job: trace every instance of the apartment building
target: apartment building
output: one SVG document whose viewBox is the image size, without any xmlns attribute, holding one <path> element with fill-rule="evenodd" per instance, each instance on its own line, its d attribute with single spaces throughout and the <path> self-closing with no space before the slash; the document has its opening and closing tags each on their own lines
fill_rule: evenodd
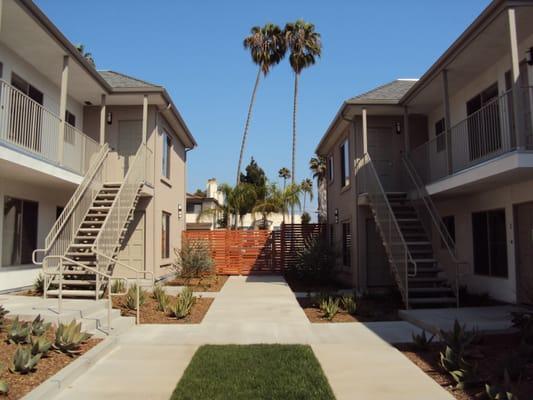
<svg viewBox="0 0 533 400">
<path fill-rule="evenodd" d="M 0 0 L 0 202 L 2 209 L 0 216 L 0 292 L 30 285 L 41 270 L 47 272 L 48 294 L 53 297 L 60 272 L 64 281 L 63 294 L 84 297 L 100 297 L 110 276 L 158 278 L 167 274 L 174 257 L 173 248 L 180 246 L 181 231 L 185 229 L 185 206 L 186 152 L 196 146 L 195 140 L 165 88 L 115 71 L 97 71 L 31 0 Z"/>
<path fill-rule="evenodd" d="M 487 293 L 496 300 L 512 303 L 533 303 L 533 136 L 532 123 L 533 89 L 533 2 L 494 0 L 419 80 L 396 80 L 344 102 L 316 149 L 317 154 L 327 157 L 327 177 L 328 221 L 331 240 L 340 251 L 338 270 L 339 278 L 351 283 L 361 291 L 381 289 L 395 285 L 399 288 L 406 306 L 451 305 L 457 302 L 458 287 L 466 286 L 470 292 Z"/>
</svg>

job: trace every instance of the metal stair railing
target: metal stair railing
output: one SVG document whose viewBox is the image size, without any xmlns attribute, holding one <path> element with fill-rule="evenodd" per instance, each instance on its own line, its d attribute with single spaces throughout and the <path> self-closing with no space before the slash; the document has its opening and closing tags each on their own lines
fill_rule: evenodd
<svg viewBox="0 0 533 400">
<path fill-rule="evenodd" d="M 139 196 L 139 192 L 146 181 L 146 160 L 149 155 L 146 144 L 141 144 L 135 156 L 115 198 L 93 245 L 91 249 L 96 256 L 98 269 L 108 273 L 111 266 L 117 263 L 136 273 L 136 279 L 138 283 L 139 274 L 152 274 L 152 280 L 154 275 L 149 271 L 137 269 L 126 264 L 116 260 L 116 253 L 121 241 L 128 219 L 132 218 L 132 214 Z M 101 283 L 99 274 L 96 278 L 96 296 L 98 296 Z"/>
<path fill-rule="evenodd" d="M 75 236 L 105 179 L 106 160 L 109 152 L 109 146 L 105 143 L 93 161 L 85 177 L 72 196 L 59 217 L 56 221 L 45 239 L 45 248 L 33 250 L 32 259 L 34 264 L 43 266 L 43 268 L 51 268 L 58 259 L 57 256 L 64 256 Z M 48 288 L 53 279 L 48 281 L 45 275 L 44 290 L 44 297 L 46 298 Z"/>
<path fill-rule="evenodd" d="M 369 154 L 365 153 L 362 158 L 358 159 L 355 164 L 355 174 L 357 181 L 357 195 L 360 193 L 366 193 L 373 211 L 376 224 L 381 235 L 393 272 L 396 281 L 403 299 L 406 308 L 409 308 L 409 295 L 408 278 L 417 275 L 417 265 L 410 252 L 389 202 L 389 200 Z M 413 266 L 412 272 L 409 271 L 409 265 Z M 360 185 L 363 191 L 359 192 Z"/>
<path fill-rule="evenodd" d="M 459 285 L 460 287 L 461 266 L 469 265 L 468 262 L 459 260 L 457 257 L 454 240 L 451 236 L 438 211 L 422 180 L 411 161 L 407 156 L 403 156 L 402 159 L 405 170 L 409 179 L 410 180 L 418 198 L 422 201 L 422 205 L 414 201 L 411 202 L 415 209 L 420 219 L 429 238 L 431 238 L 432 226 L 436 229 L 440 239 L 445 246 L 451 260 L 455 267 L 455 284 L 456 304 L 459 308 Z M 423 214 L 425 210 L 431 222 L 429 225 L 427 221 Z"/>
</svg>

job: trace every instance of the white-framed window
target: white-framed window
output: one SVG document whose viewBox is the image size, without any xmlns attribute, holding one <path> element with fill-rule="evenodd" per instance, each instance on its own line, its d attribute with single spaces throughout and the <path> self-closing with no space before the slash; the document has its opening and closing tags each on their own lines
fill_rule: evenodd
<svg viewBox="0 0 533 400">
<path fill-rule="evenodd" d="M 350 182 L 350 173 L 349 150 L 349 142 L 347 138 L 340 147 L 341 165 L 341 181 L 340 183 L 342 188 L 346 187 Z"/>
<path fill-rule="evenodd" d="M 163 132 L 162 155 L 162 174 L 165 178 L 170 179 L 170 159 L 171 147 L 172 145 L 170 136 L 165 132 Z"/>
</svg>

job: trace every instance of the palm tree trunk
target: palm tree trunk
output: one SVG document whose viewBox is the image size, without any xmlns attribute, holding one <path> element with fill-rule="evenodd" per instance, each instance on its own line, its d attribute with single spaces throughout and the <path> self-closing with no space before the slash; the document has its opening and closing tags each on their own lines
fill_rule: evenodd
<svg viewBox="0 0 533 400">
<path fill-rule="evenodd" d="M 294 88 L 293 116 L 293 124 L 292 147 L 292 168 L 291 183 L 294 184 L 295 182 L 295 178 L 296 172 L 295 168 L 296 156 L 296 126 L 297 106 L 298 84 L 299 77 L 299 73 L 295 73 Z M 291 224 L 294 224 L 294 203 L 291 206 Z"/>
<path fill-rule="evenodd" d="M 282 211 L 282 222 L 284 225 L 286 221 L 285 218 L 285 213 L 286 215 L 284 208 Z M 288 178 L 284 177 L 283 180 L 283 191 L 285 194 L 286 186 L 286 179 Z"/>
<path fill-rule="evenodd" d="M 236 180 L 237 186 L 240 182 L 240 175 L 244 151 L 250 122 L 254 103 L 258 86 L 260 80 L 261 68 L 259 67 L 256 78 L 251 98 L 248 111 L 247 118 L 245 124 L 241 145 L 239 158 L 237 170 L 237 175 Z"/>
<path fill-rule="evenodd" d="M 303 212 L 306 212 L 306 192 L 304 192 L 303 195 Z"/>
</svg>

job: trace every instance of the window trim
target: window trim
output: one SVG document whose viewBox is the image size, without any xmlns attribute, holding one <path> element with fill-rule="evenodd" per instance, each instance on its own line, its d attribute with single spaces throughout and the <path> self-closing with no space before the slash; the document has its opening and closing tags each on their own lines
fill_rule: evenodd
<svg viewBox="0 0 533 400">
<path fill-rule="evenodd" d="M 161 176 L 169 181 L 171 178 L 171 162 L 170 157 L 172 145 L 172 140 L 169 134 L 165 131 L 163 131 L 162 136 L 163 141 L 162 144 L 162 157 L 161 172 Z"/>
<path fill-rule="evenodd" d="M 471 216 L 472 230 L 471 228 L 472 240 L 472 246 L 474 249 L 475 243 L 475 238 L 476 236 L 474 230 L 474 215 L 485 214 L 485 217 L 487 225 L 487 249 L 490 251 L 487 255 L 488 265 L 488 269 L 487 273 L 479 272 L 476 268 L 475 251 L 473 251 L 473 274 L 479 276 L 490 278 L 509 279 L 509 260 L 508 262 L 509 253 L 507 247 L 508 243 L 507 222 L 507 216 L 505 207 L 484 210 L 472 211 Z M 492 212 L 503 212 L 504 219 L 505 249 L 505 275 L 497 275 L 493 274 L 493 266 L 490 252 L 492 244 L 490 241 L 490 237 L 489 214 Z"/>
</svg>

